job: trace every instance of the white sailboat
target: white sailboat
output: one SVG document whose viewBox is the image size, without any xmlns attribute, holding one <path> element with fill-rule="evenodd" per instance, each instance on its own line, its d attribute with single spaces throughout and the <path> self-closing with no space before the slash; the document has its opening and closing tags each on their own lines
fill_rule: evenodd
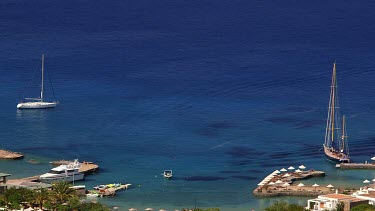
<svg viewBox="0 0 375 211">
<path fill-rule="evenodd" d="M 325 156 L 330 160 L 340 163 L 346 163 L 350 162 L 349 149 L 347 139 L 345 115 L 341 120 L 339 113 L 339 106 L 337 90 L 336 67 L 336 63 L 334 63 L 332 77 L 331 91 L 329 104 L 328 109 L 327 125 L 326 128 L 325 141 L 323 145 Z M 342 126 L 342 128 L 339 127 Z"/>
<path fill-rule="evenodd" d="M 42 65 L 41 84 L 41 88 L 40 97 L 38 98 L 24 98 L 30 102 L 21 102 L 17 104 L 17 108 L 20 109 L 38 109 L 51 108 L 56 107 L 57 103 L 56 101 L 50 102 L 48 102 L 44 101 L 44 53 L 42 56 Z"/>
</svg>

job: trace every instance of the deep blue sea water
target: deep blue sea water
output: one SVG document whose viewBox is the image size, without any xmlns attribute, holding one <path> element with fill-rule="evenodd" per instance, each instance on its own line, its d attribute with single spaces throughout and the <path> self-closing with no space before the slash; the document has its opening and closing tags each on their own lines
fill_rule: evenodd
<svg viewBox="0 0 375 211">
<path fill-rule="evenodd" d="M 321 148 L 324 138 L 332 63 L 337 62 L 340 108 L 348 117 L 348 130 L 352 159 L 362 162 L 375 155 L 375 99 L 373 95 L 375 88 L 375 21 L 373 1 L 292 1 L 202 0 L 198 1 L 174 0 L 157 1 L 151 0 L 130 1 L 126 0 L 103 1 L 75 0 L 1 0 L 0 5 L 0 119 L 0 147 L 25 153 L 26 159 L 18 161 L 0 161 L 0 171 L 11 173 L 13 178 L 35 175 L 49 170 L 49 160 L 78 158 L 98 163 L 102 169 L 99 173 L 88 177 L 83 183 L 88 187 L 103 183 L 126 182 L 132 183 L 134 188 L 122 192 L 115 198 L 103 199 L 104 203 L 127 211 L 130 207 L 178 208 L 198 206 L 203 207 L 220 207 L 223 211 L 250 210 L 261 210 L 276 200 L 285 200 L 306 205 L 306 198 L 285 197 L 266 199 L 255 199 L 250 193 L 264 177 L 276 169 L 303 164 L 307 167 L 326 171 L 327 177 L 305 181 L 306 185 L 316 183 L 323 185 L 331 183 L 337 187 L 360 186 L 363 180 L 375 178 L 374 171 L 340 171 L 324 158 Z M 16 104 L 22 95 L 36 96 L 40 58 L 45 53 L 45 67 L 60 104 L 57 108 L 48 110 L 16 110 Z M 173 169 L 174 179 L 166 182 L 160 174 L 166 169 Z M 49 82 L 46 88 L 47 96 L 52 97 Z M 29 164 L 30 159 L 40 160 L 41 164 Z"/>
</svg>

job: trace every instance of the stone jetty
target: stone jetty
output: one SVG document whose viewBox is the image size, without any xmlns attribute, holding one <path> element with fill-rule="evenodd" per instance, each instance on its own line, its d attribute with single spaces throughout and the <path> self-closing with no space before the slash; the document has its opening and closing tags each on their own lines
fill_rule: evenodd
<svg viewBox="0 0 375 211">
<path fill-rule="evenodd" d="M 375 163 L 339 163 L 341 164 L 336 164 L 336 167 L 342 169 L 375 169 Z"/>
<path fill-rule="evenodd" d="M 317 196 L 323 194 L 333 193 L 335 191 L 330 188 L 323 186 L 299 186 L 294 183 L 293 185 L 294 181 L 303 180 L 313 177 L 324 177 L 326 172 L 320 171 L 315 171 L 311 170 L 309 171 L 292 172 L 284 173 L 280 174 L 274 173 L 265 178 L 263 181 L 267 181 L 263 183 L 259 183 L 257 188 L 253 192 L 254 196 L 262 197 L 281 196 Z"/>
<path fill-rule="evenodd" d="M 20 153 L 16 152 L 12 152 L 7 150 L 0 149 L 0 159 L 20 159 L 24 157 L 24 155 Z"/>
</svg>

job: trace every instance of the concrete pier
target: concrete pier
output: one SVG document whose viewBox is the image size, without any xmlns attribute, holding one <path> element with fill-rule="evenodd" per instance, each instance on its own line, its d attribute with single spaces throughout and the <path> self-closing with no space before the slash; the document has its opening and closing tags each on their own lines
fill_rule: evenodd
<svg viewBox="0 0 375 211">
<path fill-rule="evenodd" d="M 303 171 L 300 173 L 290 172 L 276 175 L 266 184 L 258 186 L 253 192 L 254 196 L 262 197 L 279 196 L 317 196 L 323 194 L 333 193 L 333 190 L 324 186 L 315 187 L 309 186 L 298 187 L 293 181 L 304 180 L 313 177 L 324 177 L 325 173 L 322 171 Z M 277 184 L 273 184 L 280 180 L 282 183 Z M 285 183 L 289 184 L 288 186 L 284 186 Z"/>
<path fill-rule="evenodd" d="M 337 164 L 336 167 L 342 169 L 375 169 L 375 163 L 339 163 L 341 164 Z"/>
</svg>

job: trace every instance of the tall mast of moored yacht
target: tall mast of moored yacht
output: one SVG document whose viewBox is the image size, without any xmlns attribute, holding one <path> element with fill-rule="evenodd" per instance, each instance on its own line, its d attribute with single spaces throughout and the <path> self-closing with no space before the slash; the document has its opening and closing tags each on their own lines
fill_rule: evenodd
<svg viewBox="0 0 375 211">
<path fill-rule="evenodd" d="M 332 97 L 331 120 L 331 139 L 332 143 L 334 142 L 335 124 L 334 125 L 335 117 L 335 101 L 336 81 L 336 63 L 334 63 L 333 70 L 332 78 L 332 82 L 331 91 Z"/>
<path fill-rule="evenodd" d="M 346 130 L 346 122 L 345 115 L 343 115 L 342 131 L 342 138 L 341 149 L 339 150 L 348 151 L 348 149 L 346 149 L 346 143 L 347 145 L 346 141 L 347 137 Z M 349 153 L 347 152 L 346 152 L 347 154 Z"/>
<path fill-rule="evenodd" d="M 41 88 L 41 92 L 40 99 L 41 97 L 41 102 L 43 102 L 43 98 L 44 84 L 44 54 L 42 54 L 42 76 L 41 81 L 42 79 Z"/>
</svg>

